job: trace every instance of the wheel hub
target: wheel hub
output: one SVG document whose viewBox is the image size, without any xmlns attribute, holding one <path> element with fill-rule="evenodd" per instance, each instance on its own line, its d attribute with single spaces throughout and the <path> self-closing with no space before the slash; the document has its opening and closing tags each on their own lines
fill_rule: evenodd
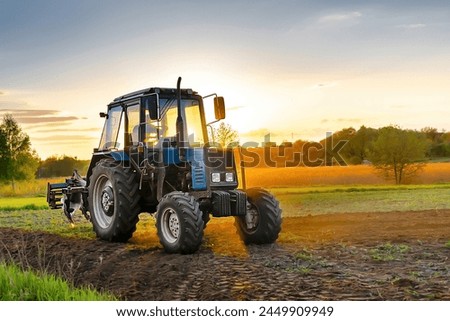
<svg viewBox="0 0 450 321">
<path fill-rule="evenodd" d="M 174 238 L 178 238 L 179 234 L 179 222 L 178 217 L 175 213 L 171 213 L 170 217 L 169 218 L 169 229 Z"/>
<path fill-rule="evenodd" d="M 175 210 L 171 208 L 168 208 L 163 211 L 158 219 L 161 223 L 161 233 L 163 238 L 169 243 L 173 243 L 177 242 L 178 238 L 179 238 L 181 233 L 180 228 L 180 221 L 177 214 Z"/>
<path fill-rule="evenodd" d="M 104 212 L 107 216 L 113 216 L 114 210 L 114 196 L 112 188 L 110 186 L 106 186 L 101 195 L 101 202 L 102 208 Z"/>
<path fill-rule="evenodd" d="M 256 207 L 249 203 L 247 203 L 247 212 L 245 218 L 245 222 L 248 230 L 252 230 L 256 228 L 259 222 L 259 214 L 257 209 L 256 208 Z"/>
</svg>

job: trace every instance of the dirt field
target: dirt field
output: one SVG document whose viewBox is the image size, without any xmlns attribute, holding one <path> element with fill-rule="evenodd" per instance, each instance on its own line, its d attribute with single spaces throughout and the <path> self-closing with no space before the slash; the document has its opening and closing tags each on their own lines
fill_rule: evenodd
<svg viewBox="0 0 450 321">
<path fill-rule="evenodd" d="M 164 253 L 161 247 L 152 241 L 144 247 L 136 237 L 131 244 L 115 244 L 94 240 L 71 239 L 47 234 L 10 229 L 0 229 L 0 257 L 16 261 L 38 269 L 61 275 L 79 285 L 91 285 L 98 289 L 111 291 L 123 300 L 450 300 L 450 210 L 433 211 L 376 213 L 336 214 L 284 219 L 282 233 L 276 245 L 243 247 L 235 235 L 232 222 L 226 219 L 222 225 L 213 224 L 205 230 L 205 239 L 201 250 L 193 255 L 169 255 Z"/>
</svg>

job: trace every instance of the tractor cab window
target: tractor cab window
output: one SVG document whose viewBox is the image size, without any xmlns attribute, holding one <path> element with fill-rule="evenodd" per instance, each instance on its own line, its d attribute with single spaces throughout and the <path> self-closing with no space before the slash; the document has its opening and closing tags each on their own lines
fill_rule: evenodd
<svg viewBox="0 0 450 321">
<path fill-rule="evenodd" d="M 145 142 L 148 147 L 153 147 L 157 144 L 160 130 L 160 122 L 156 120 L 151 120 L 149 110 L 145 110 L 145 123 L 141 124 L 145 127 L 145 133 L 144 144 Z"/>
<path fill-rule="evenodd" d="M 127 133 L 130 140 L 131 145 L 135 145 L 134 146 L 138 145 L 139 141 L 139 137 L 140 115 L 140 108 L 139 104 L 135 104 L 137 105 L 129 106 L 127 109 L 128 127 L 128 131 Z"/>
<path fill-rule="evenodd" d="M 188 142 L 191 147 L 196 147 L 201 146 L 205 143 L 202 117 L 198 100 L 194 99 L 184 99 L 181 101 L 183 114 L 186 124 Z M 163 115 L 160 126 L 160 130 L 159 137 L 176 137 L 177 103 L 176 99 L 161 99 L 160 104 Z"/>
<path fill-rule="evenodd" d="M 124 126 L 121 126 L 123 121 L 122 117 L 123 111 L 122 106 L 118 106 L 110 109 L 107 116 L 99 146 L 99 150 L 104 150 L 119 149 L 124 147 L 123 141 L 124 136 L 123 134 Z M 119 133 L 123 133 L 120 136 Z"/>
</svg>

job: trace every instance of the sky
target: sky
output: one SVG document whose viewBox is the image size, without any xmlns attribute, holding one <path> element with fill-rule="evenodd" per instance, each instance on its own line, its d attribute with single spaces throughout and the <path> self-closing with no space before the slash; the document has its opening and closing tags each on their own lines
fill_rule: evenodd
<svg viewBox="0 0 450 321">
<path fill-rule="evenodd" d="M 194 89 L 203 95 L 214 93 L 224 96 L 227 108 L 227 122 L 239 132 L 241 143 L 248 141 L 262 142 L 269 132 L 273 141 L 320 140 L 327 134 L 350 126 L 357 129 L 363 125 L 377 128 L 393 124 L 403 128 L 418 129 L 429 126 L 450 131 L 450 5 L 448 1 L 382 0 L 351 1 L 287 0 L 235 1 L 140 1 L 136 0 L 124 1 L 10 1 L 0 0 L 0 114 L 11 113 L 30 137 L 33 146 L 42 159 L 52 155 L 68 155 L 87 160 L 99 141 L 104 119 L 98 116 L 114 98 L 126 93 L 149 87 L 175 87 L 178 75 L 183 78 L 182 87 Z"/>
</svg>

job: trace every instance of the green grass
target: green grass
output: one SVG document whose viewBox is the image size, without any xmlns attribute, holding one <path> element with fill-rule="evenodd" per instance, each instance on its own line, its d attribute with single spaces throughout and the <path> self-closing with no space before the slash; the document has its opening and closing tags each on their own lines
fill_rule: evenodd
<svg viewBox="0 0 450 321">
<path fill-rule="evenodd" d="M 0 300 L 3 301 L 97 301 L 116 300 L 111 294 L 103 294 L 88 288 L 75 288 L 71 286 L 66 282 L 60 278 L 46 274 L 38 274 L 30 270 L 23 270 L 17 266 L 12 264 L 0 263 Z"/>
<path fill-rule="evenodd" d="M 15 184 L 15 190 L 13 190 L 11 184 L 6 182 L 0 183 L 0 197 L 28 196 L 42 196 L 46 195 L 47 181 L 53 181 L 53 179 L 36 179 L 34 180 L 17 181 Z"/>
<path fill-rule="evenodd" d="M 304 250 L 298 252 L 294 254 L 294 258 L 298 260 L 305 261 L 312 261 L 313 259 L 313 255 L 305 249 L 302 249 Z"/>
<path fill-rule="evenodd" d="M 270 190 L 277 198 L 280 202 L 285 217 L 292 216 L 317 215 L 321 214 L 342 213 L 371 212 L 410 211 L 444 209 L 450 209 L 450 184 L 435 184 L 433 185 L 420 185 L 398 186 L 394 185 L 376 186 L 335 187 L 297 188 L 278 188 Z"/>
<path fill-rule="evenodd" d="M 27 230 L 40 231 L 61 235 L 61 236 L 94 239 L 95 235 L 92 229 L 92 224 L 84 218 L 81 212 L 77 212 L 74 217 L 75 225 L 74 227 L 71 226 L 61 209 L 57 210 L 26 210 L 4 211 L 0 210 L 0 227 L 9 227 Z"/>
<path fill-rule="evenodd" d="M 376 186 L 367 185 L 363 186 L 338 187 L 282 188 L 270 189 L 280 202 L 284 217 L 341 213 L 372 212 L 407 211 L 442 209 L 450 209 L 450 184 L 437 184 L 433 185 L 418 185 L 398 186 L 394 185 Z M 38 230 L 65 236 L 87 238 L 95 238 L 91 223 L 85 220 L 79 210 L 75 215 L 75 228 L 71 227 L 61 210 L 48 210 L 45 197 L 0 198 L 0 227 L 11 227 L 29 230 Z"/>
<path fill-rule="evenodd" d="M 450 189 L 450 183 L 438 183 L 434 184 L 405 185 L 341 185 L 321 186 L 299 187 L 291 187 L 273 188 L 269 189 L 276 195 L 303 194 L 319 193 L 342 192 L 357 192 L 380 191 L 416 190 L 443 189 Z"/>
<path fill-rule="evenodd" d="M 0 198 L 0 211 L 28 210 L 39 210 L 48 209 L 49 207 L 46 201 L 46 197 L 8 197 L 6 198 Z"/>
<path fill-rule="evenodd" d="M 379 246 L 375 248 L 370 250 L 369 253 L 372 259 L 376 261 L 381 261 L 385 262 L 390 261 L 401 259 L 402 255 L 403 255 L 410 251 L 409 246 L 400 244 L 395 244 L 387 243 Z"/>
</svg>

